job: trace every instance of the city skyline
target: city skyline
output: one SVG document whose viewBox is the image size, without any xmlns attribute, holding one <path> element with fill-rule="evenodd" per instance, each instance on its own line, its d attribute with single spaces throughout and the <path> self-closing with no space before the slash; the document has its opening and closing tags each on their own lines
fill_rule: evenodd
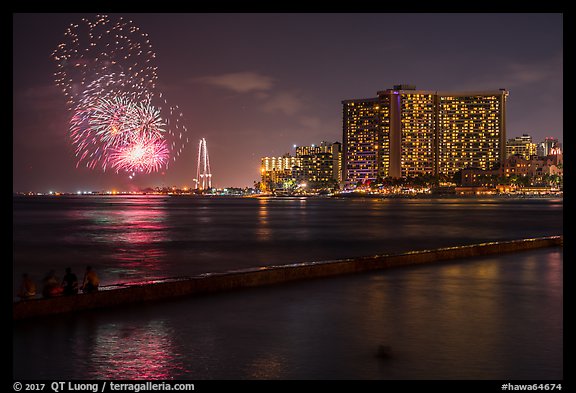
<svg viewBox="0 0 576 393">
<path fill-rule="evenodd" d="M 282 156 L 294 145 L 310 145 L 319 141 L 342 142 L 342 100 L 373 95 L 377 91 L 401 83 L 413 84 L 424 90 L 490 90 L 504 88 L 510 91 L 507 113 L 507 139 L 529 133 L 536 144 L 548 137 L 562 139 L 562 14 L 109 14 L 128 18 L 148 34 L 158 60 L 158 82 L 172 103 L 176 103 L 183 112 L 190 142 L 164 173 L 138 175 L 133 179 L 115 172 L 78 168 L 68 134 L 68 112 L 60 90 L 52 83 L 55 66 L 48 57 L 61 41 L 68 25 L 90 14 L 13 14 L 13 191 L 47 191 L 51 188 L 67 191 L 171 185 L 192 186 L 196 170 L 197 141 L 205 137 L 209 147 L 214 186 L 250 186 L 259 179 L 260 156 Z"/>
</svg>

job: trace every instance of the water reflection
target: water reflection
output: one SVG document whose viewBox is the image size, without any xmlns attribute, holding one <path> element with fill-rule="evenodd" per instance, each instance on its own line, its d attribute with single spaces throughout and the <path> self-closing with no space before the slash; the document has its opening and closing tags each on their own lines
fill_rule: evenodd
<svg viewBox="0 0 576 393">
<path fill-rule="evenodd" d="M 25 321 L 17 324 L 14 331 L 14 375 L 16 379 L 34 378 L 49 379 L 183 379 L 468 379 L 561 379 L 563 366 L 562 351 L 562 250 L 543 250 L 515 253 L 296 283 L 211 296 L 111 310 L 102 310 L 49 319 L 41 324 Z M 376 356 L 379 345 L 390 346 L 392 357 L 385 361 Z M 539 274 L 529 273 L 536 268 Z"/>
<path fill-rule="evenodd" d="M 276 379 L 280 379 L 285 369 L 285 359 L 283 359 L 276 354 L 270 353 L 266 353 L 261 356 L 256 358 L 250 363 L 246 365 L 245 372 L 248 379 L 258 379 L 263 380 Z"/>
<path fill-rule="evenodd" d="M 258 198 L 258 222 L 256 228 L 256 236 L 258 241 L 271 241 L 271 230 L 269 222 L 269 206 L 268 208 L 269 199 L 265 198 Z"/>
<path fill-rule="evenodd" d="M 88 243 L 102 246 L 102 254 L 97 256 L 102 260 L 107 260 L 107 267 L 100 272 L 103 285 L 134 279 L 139 280 L 145 271 L 147 278 L 153 277 L 155 272 L 159 273 L 166 270 L 165 261 L 166 251 L 162 245 L 167 241 L 167 232 L 165 199 L 154 197 L 132 197 L 128 198 L 118 198 L 107 201 L 107 205 L 99 209 L 76 209 L 69 212 L 70 219 L 82 222 L 79 231 L 68 235 L 66 241 L 73 244 L 78 243 Z"/>
<path fill-rule="evenodd" d="M 552 235 L 562 233 L 562 204 L 545 201 L 440 199 L 369 199 L 365 200 L 320 198 L 228 198 L 129 196 L 89 196 L 77 198 L 15 198 L 13 242 L 14 285 L 18 287 L 23 271 L 38 276 L 53 268 L 62 273 L 68 265 L 78 274 L 90 263 L 98 269 L 104 284 L 231 270 L 270 264 L 274 265 L 310 261 L 326 260 L 450 246 L 497 240 L 505 240 Z"/>
<path fill-rule="evenodd" d="M 562 331 L 561 299 L 554 296 L 561 282 L 561 252 L 539 251 L 526 255 L 474 259 L 455 263 L 441 263 L 434 267 L 424 266 L 373 274 L 359 293 L 357 286 L 350 286 L 339 302 L 342 311 L 346 312 L 345 319 L 356 334 L 346 337 L 354 348 L 365 348 L 366 353 L 375 353 L 378 346 L 383 345 L 391 348 L 392 360 L 378 365 L 368 363 L 362 370 L 362 378 L 404 378 L 407 374 L 426 379 L 449 378 L 464 379 L 505 379 L 514 374 L 527 378 L 536 370 L 542 375 L 560 375 Z M 548 283 L 542 283 L 541 274 L 549 278 Z"/>
<path fill-rule="evenodd" d="M 110 323 L 99 326 L 96 331 L 92 346 L 88 350 L 90 354 L 86 361 L 87 373 L 91 379 L 172 379 L 174 375 L 182 372 L 181 357 L 172 342 L 174 333 L 162 320 L 152 320 L 142 325 L 138 325 L 131 323 Z"/>
<path fill-rule="evenodd" d="M 563 267 L 563 261 L 562 256 L 560 252 L 556 252 L 550 254 L 549 258 L 547 258 L 547 268 L 545 271 L 545 277 L 548 285 L 552 288 L 556 289 L 557 294 L 562 287 L 562 276 L 561 272 Z M 558 294 L 562 295 L 561 290 Z"/>
</svg>

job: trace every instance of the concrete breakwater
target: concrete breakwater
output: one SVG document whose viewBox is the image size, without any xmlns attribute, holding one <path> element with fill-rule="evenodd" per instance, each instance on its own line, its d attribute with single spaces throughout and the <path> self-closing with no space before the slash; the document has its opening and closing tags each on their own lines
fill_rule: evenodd
<svg viewBox="0 0 576 393">
<path fill-rule="evenodd" d="M 13 303 L 13 319 L 18 320 L 77 311 L 132 304 L 196 294 L 210 293 L 283 283 L 293 281 L 385 269 L 390 268 L 494 254 L 506 253 L 555 246 L 563 246 L 563 236 L 551 236 L 547 237 L 497 242 L 491 242 L 462 246 L 347 259 L 261 267 L 218 273 L 208 273 L 190 277 L 184 277 L 104 287 L 97 293 L 20 301 Z"/>
</svg>

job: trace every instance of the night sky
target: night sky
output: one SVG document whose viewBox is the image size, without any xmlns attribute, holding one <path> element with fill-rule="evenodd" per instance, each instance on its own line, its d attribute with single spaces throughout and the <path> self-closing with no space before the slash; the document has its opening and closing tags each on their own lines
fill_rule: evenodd
<svg viewBox="0 0 576 393">
<path fill-rule="evenodd" d="M 50 56 L 57 45 L 63 41 L 65 28 L 84 17 L 93 18 L 95 14 L 13 14 L 13 192 L 28 192 L 96 190 L 133 190 L 149 186 L 192 186 L 196 170 L 198 139 L 206 137 L 213 177 L 215 187 L 246 187 L 259 180 L 260 157 L 294 152 L 293 144 L 307 145 L 324 141 L 334 142 L 342 139 L 342 99 L 376 97 L 376 92 L 400 84 L 413 84 L 421 90 L 487 90 L 508 89 L 507 138 L 529 133 L 537 143 L 549 135 L 563 140 L 563 14 L 544 13 L 468 14 L 301 13 L 289 14 L 246 13 L 238 14 L 149 14 L 108 14 L 128 18 L 148 34 L 156 54 L 158 69 L 158 87 L 172 104 L 177 104 L 184 115 L 190 141 L 182 155 L 163 173 L 141 174 L 130 180 L 124 172 L 79 167 L 68 134 L 69 113 L 63 94 L 53 81 L 56 65 Z"/>
</svg>

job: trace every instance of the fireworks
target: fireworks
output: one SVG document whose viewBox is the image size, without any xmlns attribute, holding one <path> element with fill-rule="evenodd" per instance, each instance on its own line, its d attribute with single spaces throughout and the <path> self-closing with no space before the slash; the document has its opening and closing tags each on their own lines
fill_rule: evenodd
<svg viewBox="0 0 576 393">
<path fill-rule="evenodd" d="M 138 135 L 131 143 L 118 148 L 112 148 L 109 157 L 111 165 L 117 172 L 121 169 L 134 173 L 139 172 L 151 173 L 153 171 L 157 171 L 167 163 L 169 152 L 164 139 L 151 137 L 142 135 Z"/>
<path fill-rule="evenodd" d="M 147 35 L 132 23 L 121 17 L 114 21 L 104 15 L 98 15 L 94 20 L 82 19 L 80 23 L 70 25 L 65 33 L 65 42 L 58 45 L 52 56 L 57 66 L 55 81 L 66 97 L 69 109 L 72 113 L 70 120 L 70 138 L 78 159 L 77 166 L 83 163 L 89 168 L 93 169 L 99 166 L 104 170 L 111 167 L 117 172 L 122 171 L 151 173 L 167 167 L 170 155 L 175 161 L 188 141 L 186 126 L 182 125 L 183 116 L 177 107 L 170 106 L 162 94 L 156 90 L 157 74 L 155 55 Z"/>
<path fill-rule="evenodd" d="M 108 148 L 129 143 L 140 135 L 147 136 L 153 138 L 163 138 L 164 128 L 165 124 L 158 109 L 150 105 L 148 101 L 135 103 L 121 96 L 116 96 L 113 100 L 104 99 L 100 99 L 95 107 L 89 111 L 90 115 L 89 121 L 91 129 L 95 134 Z"/>
</svg>

